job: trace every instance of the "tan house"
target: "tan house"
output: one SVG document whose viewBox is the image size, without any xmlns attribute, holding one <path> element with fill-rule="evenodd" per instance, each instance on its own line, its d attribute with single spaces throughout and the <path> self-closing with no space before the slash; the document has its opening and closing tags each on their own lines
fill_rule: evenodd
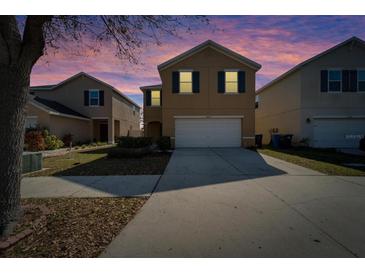
<svg viewBox="0 0 365 274">
<path fill-rule="evenodd" d="M 263 134 L 263 143 L 269 143 L 272 132 L 287 134 L 294 134 L 294 141 L 307 141 L 312 147 L 319 147 L 350 148 L 359 146 L 359 140 L 365 133 L 365 44 L 363 40 L 353 37 L 301 63 L 258 90 L 257 95 L 258 107 L 255 112 L 256 118 L 256 134 Z"/>
<path fill-rule="evenodd" d="M 116 137 L 130 135 L 138 135 L 140 128 L 140 108 L 138 105 L 115 88 L 108 84 L 83 72 L 81 72 L 55 85 L 30 87 L 30 99 L 26 108 L 26 127 L 33 127 L 37 125 L 44 127 L 49 128 L 51 134 L 54 134 L 61 138 L 66 134 L 72 134 L 74 142 L 103 141 L 112 143 Z"/>
<path fill-rule="evenodd" d="M 229 147 L 250 146 L 254 144 L 255 121 L 255 73 L 261 68 L 259 64 L 210 40 L 201 44 L 159 65 L 158 70 L 163 84 L 140 87 L 144 94 L 144 121 L 145 135 L 155 137 L 162 136 L 170 136 L 174 147 Z"/>
</svg>

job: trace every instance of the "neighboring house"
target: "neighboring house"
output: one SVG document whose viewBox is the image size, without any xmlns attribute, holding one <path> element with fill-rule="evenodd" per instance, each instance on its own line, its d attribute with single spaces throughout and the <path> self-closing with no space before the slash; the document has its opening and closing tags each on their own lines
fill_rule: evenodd
<svg viewBox="0 0 365 274">
<path fill-rule="evenodd" d="M 255 73 L 262 67 L 258 64 L 212 41 L 209 40 L 159 65 L 158 70 L 163 84 L 140 87 L 144 94 L 144 127 L 146 136 L 157 137 L 162 135 L 171 137 L 172 142 L 175 147 L 229 147 L 250 146 L 254 144 L 255 121 Z"/>
<path fill-rule="evenodd" d="M 359 146 L 359 140 L 365 133 L 365 44 L 363 40 L 353 37 L 301 63 L 257 91 L 258 108 L 256 110 L 256 134 L 263 134 L 263 143 L 269 143 L 272 131 L 284 134 L 294 134 L 294 142 L 307 140 L 312 147 L 319 147 L 350 148 Z"/>
<path fill-rule="evenodd" d="M 55 85 L 31 87 L 30 92 L 30 99 L 26 108 L 26 127 L 33 127 L 37 125 L 44 127 L 49 128 L 51 134 L 54 134 L 61 138 L 66 134 L 72 134 L 74 142 L 103 141 L 113 143 L 115 137 L 130 135 L 138 135 L 140 128 L 140 107 L 130 99 L 110 85 L 83 72 L 81 72 Z"/>
</svg>

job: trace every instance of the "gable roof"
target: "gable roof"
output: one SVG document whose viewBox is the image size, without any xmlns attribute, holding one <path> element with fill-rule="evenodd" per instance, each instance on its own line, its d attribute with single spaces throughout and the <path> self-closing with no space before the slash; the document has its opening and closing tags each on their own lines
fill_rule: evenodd
<svg viewBox="0 0 365 274">
<path fill-rule="evenodd" d="M 256 95 L 264 91 L 265 89 L 274 84 L 285 78 L 295 72 L 302 68 L 303 66 L 308 64 L 337 49 L 341 47 L 350 43 L 355 43 L 357 42 L 364 46 L 365 46 L 365 41 L 355 36 L 352 37 L 326 50 L 316 55 L 315 56 L 300 63 L 281 75 L 268 83 L 256 91 Z"/>
<path fill-rule="evenodd" d="M 89 120 L 90 118 L 84 115 L 83 115 L 76 111 L 57 102 L 52 100 L 49 100 L 35 96 L 30 98 L 30 103 L 36 107 L 40 108 L 50 114 L 64 116 L 66 116 L 74 118 L 85 119 Z"/>
<path fill-rule="evenodd" d="M 135 106 L 140 110 L 140 106 L 131 99 L 125 95 L 120 91 L 114 87 L 107 83 L 88 74 L 84 72 L 80 72 L 64 80 L 59 83 L 54 85 L 34 86 L 30 87 L 31 92 L 32 91 L 46 91 L 53 90 L 73 80 L 82 76 L 83 76 L 87 77 L 104 85 L 105 85 L 110 88 L 118 95 L 127 101 Z"/>
<path fill-rule="evenodd" d="M 157 85 L 142 86 L 139 88 L 143 91 L 144 91 L 148 89 L 160 89 L 162 88 L 162 84 L 155 84 Z"/>
<path fill-rule="evenodd" d="M 242 63 L 248 66 L 256 71 L 260 69 L 261 65 L 225 47 L 211 40 L 208 40 L 204 42 L 181 54 L 159 65 L 158 66 L 158 70 L 163 70 L 183 60 L 204 49 L 208 47 L 210 47 L 237 61 Z"/>
</svg>

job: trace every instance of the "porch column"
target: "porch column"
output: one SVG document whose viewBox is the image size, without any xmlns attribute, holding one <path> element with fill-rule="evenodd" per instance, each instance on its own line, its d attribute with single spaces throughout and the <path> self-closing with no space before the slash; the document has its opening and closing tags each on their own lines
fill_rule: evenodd
<svg viewBox="0 0 365 274">
<path fill-rule="evenodd" d="M 113 144 L 114 144 L 114 120 L 113 118 L 109 118 L 108 121 L 108 143 Z"/>
</svg>

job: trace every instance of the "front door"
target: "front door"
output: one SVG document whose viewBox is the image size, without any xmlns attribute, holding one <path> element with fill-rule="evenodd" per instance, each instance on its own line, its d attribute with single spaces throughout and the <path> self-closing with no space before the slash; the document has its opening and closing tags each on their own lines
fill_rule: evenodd
<svg viewBox="0 0 365 274">
<path fill-rule="evenodd" d="M 100 124 L 100 141 L 103 142 L 107 142 L 108 140 L 108 124 Z"/>
</svg>

